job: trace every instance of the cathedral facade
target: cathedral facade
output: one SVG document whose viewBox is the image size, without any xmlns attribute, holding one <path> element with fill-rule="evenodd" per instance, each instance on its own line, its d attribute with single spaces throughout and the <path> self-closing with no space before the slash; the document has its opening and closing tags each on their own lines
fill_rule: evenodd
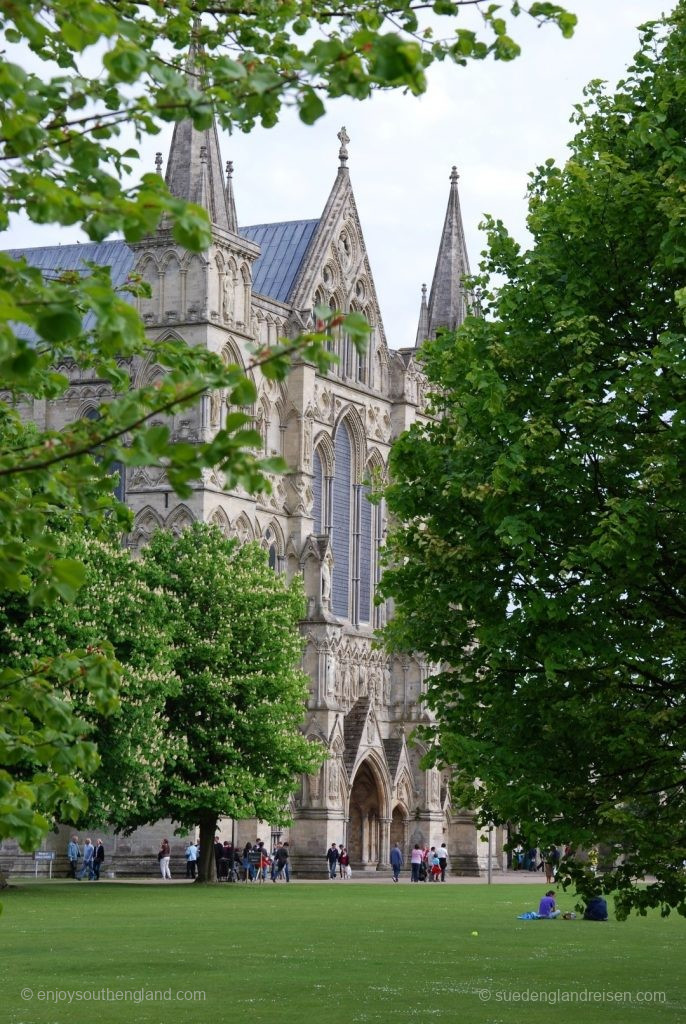
<svg viewBox="0 0 686 1024">
<path fill-rule="evenodd" d="M 252 373 L 258 396 L 253 413 L 266 455 L 282 455 L 290 469 L 274 478 L 271 494 L 253 495 L 238 489 L 227 493 L 219 473 L 207 471 L 189 500 L 179 501 L 161 469 L 128 468 L 120 488 L 135 517 L 128 544 L 139 551 L 158 527 L 178 531 L 197 520 L 214 523 L 229 536 L 262 544 L 275 571 L 303 577 L 307 601 L 304 666 L 312 681 L 303 732 L 324 745 L 329 755 L 318 774 L 302 778 L 290 809 L 293 822 L 281 837 L 289 839 L 295 872 L 322 875 L 324 853 L 333 841 L 347 845 L 354 869 L 370 872 L 387 866 L 390 848 L 398 841 L 407 857 L 414 843 L 449 846 L 452 870 L 475 874 L 486 861 L 471 814 L 452 806 L 445 773 L 421 769 L 422 746 L 409 741 L 415 727 L 430 719 L 423 703 L 428 666 L 416 654 L 389 657 L 373 640 L 391 610 L 375 603 L 386 524 L 384 505 L 369 503 L 371 480 L 385 477 L 392 441 L 425 411 L 425 382 L 413 348 L 393 350 L 388 345 L 348 169 L 347 133 L 340 131 L 339 166 L 325 209 L 317 219 L 242 227 L 237 219 L 231 163 L 224 174 L 216 126 L 201 132 L 185 121 L 175 128 L 164 177 L 171 192 L 207 209 L 213 228 L 212 246 L 200 256 L 181 249 L 163 223 L 156 235 L 132 246 L 121 241 L 23 251 L 30 263 L 46 268 L 81 269 L 87 259 L 110 266 L 115 285 L 134 269 L 150 284 L 152 297 L 136 300 L 151 338 L 179 337 L 218 353 L 228 362 L 247 367 L 249 347 L 310 330 L 316 305 L 363 313 L 372 327 L 367 353 L 361 356 L 344 336 L 336 341 L 338 364 L 324 377 L 309 362 L 297 361 L 285 382 L 275 382 Z M 430 296 L 423 287 L 416 345 L 442 328 L 459 325 L 466 311 L 461 279 L 469 271 L 454 167 Z M 74 368 L 63 368 L 73 380 L 64 400 L 28 411 L 41 426 L 54 427 L 96 413 L 109 394 L 104 382 L 74 375 Z M 215 394 L 174 417 L 173 436 L 191 441 L 208 439 L 221 428 L 227 409 L 223 394 Z M 152 827 L 114 844 L 123 864 L 156 851 L 160 830 Z M 151 384 L 163 369 L 148 360 L 135 367 L 135 385 Z M 236 842 L 255 838 L 257 822 L 232 823 Z"/>
</svg>

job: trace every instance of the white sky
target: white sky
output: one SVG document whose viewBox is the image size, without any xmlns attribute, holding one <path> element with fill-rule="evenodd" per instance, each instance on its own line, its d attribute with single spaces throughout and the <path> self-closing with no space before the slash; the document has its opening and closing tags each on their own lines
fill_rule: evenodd
<svg viewBox="0 0 686 1024">
<path fill-rule="evenodd" d="M 525 194 L 528 172 L 549 157 L 562 160 L 574 127 L 568 124 L 573 104 L 580 101 L 585 83 L 599 77 L 614 85 L 638 47 L 636 26 L 674 7 L 671 0 L 567 0 L 562 4 L 580 17 L 574 38 L 565 41 L 553 27 L 538 28 L 527 18 L 512 19 L 511 33 L 522 46 L 522 56 L 512 63 L 470 63 L 464 68 L 442 65 L 431 71 L 428 92 L 419 99 L 391 92 L 361 103 L 339 99 L 316 125 L 307 127 L 288 111 L 276 128 L 222 138 L 222 156 L 235 162 L 234 182 L 239 224 L 314 218 L 320 216 L 337 172 L 339 143 L 335 135 L 344 123 L 350 137 L 348 164 L 388 339 L 392 348 L 414 344 L 422 281 L 430 286 L 448 197 L 450 167 L 456 163 L 460 174 L 460 196 L 471 265 L 475 270 L 484 241 L 477 228 L 484 211 L 501 218 L 518 240 L 525 241 Z M 84 237 L 78 231 L 22 224 L 0 236 L 0 248 L 68 242 Z M 154 152 L 162 150 L 166 162 L 169 134 L 152 137 L 141 153 L 146 170 L 154 170 Z"/>
</svg>

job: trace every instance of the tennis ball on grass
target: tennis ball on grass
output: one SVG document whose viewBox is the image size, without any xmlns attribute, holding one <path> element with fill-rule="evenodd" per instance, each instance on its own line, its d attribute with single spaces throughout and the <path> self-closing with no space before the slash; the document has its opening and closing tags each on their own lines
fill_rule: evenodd
<svg viewBox="0 0 686 1024">
<path fill-rule="evenodd" d="M 472 937 L 478 937 L 478 931 L 472 931 L 471 934 Z"/>
</svg>

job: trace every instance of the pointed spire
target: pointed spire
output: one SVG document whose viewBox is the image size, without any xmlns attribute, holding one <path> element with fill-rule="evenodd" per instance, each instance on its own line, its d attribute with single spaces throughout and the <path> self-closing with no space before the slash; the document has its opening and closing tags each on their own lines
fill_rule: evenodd
<svg viewBox="0 0 686 1024">
<path fill-rule="evenodd" d="M 415 348 L 419 348 L 424 341 L 429 337 L 429 321 L 427 299 L 427 288 L 426 284 L 422 284 L 422 294 L 418 327 L 415 343 Z"/>
<path fill-rule="evenodd" d="M 162 170 L 163 158 L 161 152 L 157 152 L 155 158 L 155 165 L 156 173 L 160 176 L 162 176 Z"/>
<path fill-rule="evenodd" d="M 444 327 L 453 330 L 463 322 L 466 312 L 466 293 L 462 283 L 462 278 L 470 273 L 459 200 L 458 187 L 459 174 L 453 165 L 450 176 L 450 191 L 448 205 L 428 303 L 428 328 L 427 337 L 435 337 L 438 328 Z"/>
<path fill-rule="evenodd" d="M 227 161 L 226 166 L 226 203 L 229 225 L 229 229 L 235 233 L 238 233 L 238 224 L 233 187 L 233 161 Z"/>
<path fill-rule="evenodd" d="M 201 131 L 195 128 L 191 120 L 187 119 L 175 124 L 167 165 L 165 180 L 171 194 L 202 206 L 206 209 L 212 223 L 223 230 L 230 230 L 230 218 L 224 186 L 217 128 L 214 118 L 211 126 Z M 191 47 L 185 73 L 195 88 L 203 88 L 200 76 L 195 67 L 195 48 Z"/>
</svg>

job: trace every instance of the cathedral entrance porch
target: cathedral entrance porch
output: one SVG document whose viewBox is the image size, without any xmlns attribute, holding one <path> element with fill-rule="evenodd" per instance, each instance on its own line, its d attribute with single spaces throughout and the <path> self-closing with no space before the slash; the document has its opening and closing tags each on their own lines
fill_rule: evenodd
<svg viewBox="0 0 686 1024">
<path fill-rule="evenodd" d="M 353 869 L 364 871 L 374 871 L 388 866 L 390 831 L 390 819 L 386 816 L 383 787 L 375 769 L 369 761 L 365 761 L 360 766 L 354 778 L 349 801 L 348 851 Z"/>
</svg>

